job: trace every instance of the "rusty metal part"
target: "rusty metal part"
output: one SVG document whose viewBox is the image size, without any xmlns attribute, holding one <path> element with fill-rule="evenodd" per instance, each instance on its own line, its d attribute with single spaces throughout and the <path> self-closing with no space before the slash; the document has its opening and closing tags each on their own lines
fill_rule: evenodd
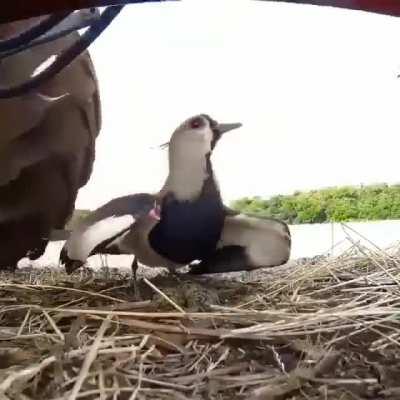
<svg viewBox="0 0 400 400">
<path fill-rule="evenodd" d="M 21 0 L 3 0 L 1 11 L 0 16 L 0 23 L 9 22 L 20 19 L 49 14 L 64 11 L 70 11 L 87 8 L 108 6 L 115 5 L 124 5 L 138 3 L 166 1 L 167 0 L 56 0 L 37 0 L 33 1 Z M 262 0 L 265 1 L 274 1 L 291 3 L 317 5 L 351 9 L 396 16 L 400 16 L 400 2 L 396 0 L 299 0 Z"/>
<path fill-rule="evenodd" d="M 400 16 L 400 1 L 396 0 L 328 0 L 260 0 L 263 1 L 271 1 L 288 3 L 313 5 L 320 6 L 325 6 L 355 10 L 363 11 L 382 14 L 394 16 Z"/>
<path fill-rule="evenodd" d="M 383 1 L 379 0 L 338 0 L 334 1 L 314 0 L 311 0 L 303 2 L 314 5 L 327 6 L 331 6 L 339 8 L 344 8 L 356 10 L 382 14 L 394 16 L 400 16 L 400 2 L 397 0 L 387 0 Z"/>
</svg>

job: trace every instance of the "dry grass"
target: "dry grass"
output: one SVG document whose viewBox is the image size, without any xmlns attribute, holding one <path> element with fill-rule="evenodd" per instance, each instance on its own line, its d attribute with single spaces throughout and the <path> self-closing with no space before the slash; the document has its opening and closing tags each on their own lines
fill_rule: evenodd
<svg viewBox="0 0 400 400">
<path fill-rule="evenodd" d="M 128 276 L 115 272 L 80 273 L 69 277 L 57 270 L 23 271 L 11 274 L 2 273 L 0 280 L 0 399 L 64 399 L 68 400 L 79 399 L 262 399 L 267 400 L 290 399 L 400 399 L 400 364 L 398 358 L 400 343 L 400 258 L 380 251 L 371 251 L 355 245 L 339 258 L 323 260 L 314 265 L 307 264 L 254 273 L 251 280 L 212 277 L 193 279 L 164 275 L 140 282 L 144 301 L 134 302 Z"/>
</svg>

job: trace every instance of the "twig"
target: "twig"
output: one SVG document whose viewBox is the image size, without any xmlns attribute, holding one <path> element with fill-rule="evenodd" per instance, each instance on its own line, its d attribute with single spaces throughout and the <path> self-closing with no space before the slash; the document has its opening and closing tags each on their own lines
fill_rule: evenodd
<svg viewBox="0 0 400 400">
<path fill-rule="evenodd" d="M 110 325 L 111 319 L 113 317 L 109 316 L 105 319 L 104 319 L 100 327 L 97 332 L 96 337 L 90 349 L 85 358 L 77 379 L 73 388 L 70 395 L 69 394 L 68 400 L 75 400 L 88 373 L 91 366 L 97 355 L 98 349 L 101 342 L 106 331 Z"/>
<path fill-rule="evenodd" d="M 186 313 L 183 309 L 158 288 L 146 278 L 143 278 L 143 281 L 156 292 L 160 295 L 176 309 L 180 312 L 184 314 Z"/>
</svg>

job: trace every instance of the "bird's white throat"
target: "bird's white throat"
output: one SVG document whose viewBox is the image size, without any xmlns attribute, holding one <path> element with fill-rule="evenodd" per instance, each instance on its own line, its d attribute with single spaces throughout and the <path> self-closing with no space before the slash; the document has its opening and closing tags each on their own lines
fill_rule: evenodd
<svg viewBox="0 0 400 400">
<path fill-rule="evenodd" d="M 203 151 L 199 151 L 199 148 L 192 150 L 190 146 L 185 147 L 180 145 L 170 148 L 169 157 L 169 174 L 163 189 L 167 191 L 173 192 L 176 198 L 183 201 L 193 199 L 199 196 L 202 190 L 205 181 L 209 176 L 210 172 L 207 167 L 207 154 L 210 150 L 204 147 Z"/>
</svg>

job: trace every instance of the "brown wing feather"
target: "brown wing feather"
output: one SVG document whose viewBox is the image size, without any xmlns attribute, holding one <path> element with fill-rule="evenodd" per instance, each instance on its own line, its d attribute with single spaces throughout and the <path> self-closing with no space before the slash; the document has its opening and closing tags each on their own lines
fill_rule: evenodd
<svg viewBox="0 0 400 400">
<path fill-rule="evenodd" d="M 7 264 L 14 264 L 34 246 L 40 246 L 43 237 L 48 237 L 51 229 L 63 227 L 72 213 L 79 188 L 85 185 L 91 176 L 95 155 L 95 142 L 101 128 L 101 108 L 97 78 L 89 53 L 84 53 L 55 77 L 40 87 L 39 91 L 43 95 L 29 94 L 16 99 L 0 100 L 0 194 L 0 244 L 3 254 L 0 258 L 0 269 Z M 33 71 L 52 55 L 57 54 L 77 38 L 77 33 L 53 42 L 30 49 L 4 60 L 0 65 L 0 85 L 11 85 L 25 80 L 32 75 Z M 65 96 L 55 101 L 48 101 L 61 96 Z M 21 246 L 21 236 L 26 244 Z"/>
</svg>

